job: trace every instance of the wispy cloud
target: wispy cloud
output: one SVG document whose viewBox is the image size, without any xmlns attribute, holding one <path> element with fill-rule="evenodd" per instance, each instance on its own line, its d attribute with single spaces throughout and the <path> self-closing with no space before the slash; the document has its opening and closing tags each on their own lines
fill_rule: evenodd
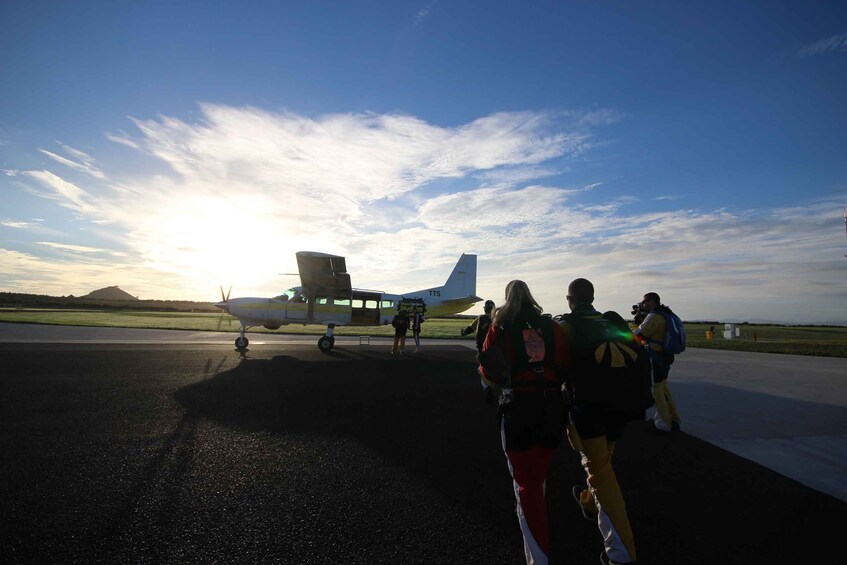
<svg viewBox="0 0 847 565">
<path fill-rule="evenodd" d="M 423 21 L 429 14 L 436 3 L 437 0 L 432 0 L 434 1 L 428 3 L 423 7 L 419 9 L 414 18 L 414 25 L 416 26 L 422 23 Z"/>
<path fill-rule="evenodd" d="M 81 260 L 77 253 L 65 258 L 42 257 L 34 254 L 0 247 L 0 288 L 13 292 L 40 293 L 62 296 L 70 294 L 80 295 L 111 284 L 118 284 L 125 288 L 134 288 L 152 289 L 151 281 L 159 277 L 166 277 L 167 273 L 158 273 L 131 261 L 123 261 L 117 260 L 101 261 L 86 259 Z M 146 297 L 157 298 L 162 296 L 148 291 Z"/>
<path fill-rule="evenodd" d="M 105 175 L 93 164 L 93 159 L 88 155 L 82 152 L 66 146 L 62 145 L 65 150 L 83 162 L 79 162 L 71 160 L 44 149 L 38 149 L 41 153 L 49 157 L 55 161 L 71 168 L 75 170 L 92 176 L 99 179 L 105 179 Z"/>
<path fill-rule="evenodd" d="M 111 141 L 134 149 L 139 149 L 139 145 L 127 135 L 122 132 L 119 134 L 106 133 L 106 138 Z"/>
<path fill-rule="evenodd" d="M 93 247 L 44 241 L 38 241 L 37 244 L 55 249 L 77 253 L 90 254 L 107 254 L 115 256 L 126 256 L 125 253 Z"/>
<path fill-rule="evenodd" d="M 28 228 L 34 225 L 33 223 L 29 222 L 20 221 L 4 220 L 5 221 L 0 221 L 0 225 L 11 228 L 19 229 L 23 229 Z"/>
<path fill-rule="evenodd" d="M 802 58 L 814 56 L 835 51 L 847 52 L 847 33 L 841 33 L 812 43 L 801 47 L 795 51 L 795 57 Z"/>
<path fill-rule="evenodd" d="M 59 201 L 61 205 L 83 213 L 91 213 L 95 212 L 95 208 L 89 203 L 90 195 L 84 190 L 49 171 L 44 170 L 40 171 L 21 171 L 21 174 L 32 178 L 38 181 L 43 186 L 49 189 L 50 193 L 37 193 L 41 196 Z"/>
<path fill-rule="evenodd" d="M 678 209 L 671 212 L 633 213 L 635 197 L 612 191 L 603 181 L 571 186 L 566 171 L 579 164 L 575 157 L 598 143 L 598 130 L 612 119 L 578 113 L 503 112 L 451 127 L 436 126 L 413 116 L 390 114 L 334 114 L 309 118 L 295 113 L 204 104 L 198 121 L 189 122 L 171 117 L 133 120 L 139 131 L 132 144 L 143 159 L 153 158 L 166 166 L 155 173 L 111 176 L 77 185 L 50 171 L 22 171 L 18 176 L 33 179 L 49 190 L 44 194 L 89 220 L 86 241 L 41 235 L 41 246 L 60 252 L 60 258 L 23 258 L 12 270 L 24 285 L 36 280 L 22 270 L 28 265 L 43 274 L 52 263 L 78 285 L 64 292 L 79 293 L 128 280 L 119 269 L 132 273 L 132 294 L 149 297 L 200 299 L 214 294 L 218 284 L 232 284 L 238 294 L 269 295 L 296 281 L 282 280 L 277 273 L 295 271 L 294 252 L 304 249 L 344 254 L 356 286 L 403 292 L 425 287 L 444 279 L 462 251 L 480 255 L 478 295 L 500 300 L 507 280 L 523 277 L 549 312 L 565 310 L 564 289 L 571 278 L 584 276 L 594 280 L 603 308 L 625 309 L 646 290 L 656 290 L 687 317 L 709 319 L 734 318 L 750 304 L 783 318 L 807 321 L 832 319 L 832 305 L 847 294 L 843 274 L 843 217 L 832 199 L 799 208 L 749 211 Z M 796 316 L 787 314 L 786 300 L 800 288 L 814 288 L 816 300 L 807 300 Z M 118 262 L 102 255 L 112 248 L 128 254 Z M 94 271 L 105 277 L 89 288 Z M 91 234 L 98 235 L 104 243 L 91 245 Z"/>
</svg>

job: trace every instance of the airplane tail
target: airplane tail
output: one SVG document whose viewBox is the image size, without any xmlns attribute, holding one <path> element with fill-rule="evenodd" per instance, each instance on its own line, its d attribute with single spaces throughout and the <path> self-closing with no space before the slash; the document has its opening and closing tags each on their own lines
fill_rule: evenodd
<svg viewBox="0 0 847 565">
<path fill-rule="evenodd" d="M 462 254 L 460 258 L 441 290 L 442 296 L 446 298 L 463 297 L 475 297 L 476 293 L 477 267 L 477 255 Z"/>
<path fill-rule="evenodd" d="M 482 299 L 476 295 L 477 261 L 477 255 L 463 254 L 460 258 L 444 285 L 403 294 L 401 298 L 406 299 L 421 298 L 427 305 L 427 312 L 429 317 L 457 314 L 466 310 Z"/>
</svg>

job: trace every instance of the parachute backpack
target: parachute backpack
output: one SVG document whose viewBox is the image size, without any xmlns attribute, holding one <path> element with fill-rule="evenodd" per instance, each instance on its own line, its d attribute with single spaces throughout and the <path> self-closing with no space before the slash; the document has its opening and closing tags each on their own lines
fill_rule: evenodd
<svg viewBox="0 0 847 565">
<path fill-rule="evenodd" d="M 683 323 L 680 318 L 669 309 L 657 309 L 654 311 L 665 319 L 665 335 L 662 343 L 663 351 L 672 354 L 677 354 L 685 351 L 686 345 L 686 335 Z"/>
<path fill-rule="evenodd" d="M 652 393 L 651 368 L 648 351 L 639 344 L 621 316 L 615 312 L 609 311 L 597 316 L 584 317 L 578 314 L 566 314 L 561 318 L 570 325 L 572 367 L 568 374 L 568 389 L 576 404 L 632 414 L 633 419 L 643 418 L 645 410 L 654 404 Z"/>
</svg>

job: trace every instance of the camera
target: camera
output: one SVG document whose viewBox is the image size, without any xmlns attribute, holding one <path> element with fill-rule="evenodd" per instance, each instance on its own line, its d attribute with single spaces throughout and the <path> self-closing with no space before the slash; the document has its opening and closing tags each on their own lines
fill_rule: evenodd
<svg viewBox="0 0 847 565">
<path fill-rule="evenodd" d="M 649 312 L 647 309 L 645 309 L 642 303 L 632 305 L 631 315 L 634 317 L 634 321 L 639 324 L 644 320 Z"/>
<path fill-rule="evenodd" d="M 514 399 L 513 389 L 509 388 L 502 388 L 500 396 L 498 402 L 500 409 L 507 407 L 513 403 Z"/>
</svg>

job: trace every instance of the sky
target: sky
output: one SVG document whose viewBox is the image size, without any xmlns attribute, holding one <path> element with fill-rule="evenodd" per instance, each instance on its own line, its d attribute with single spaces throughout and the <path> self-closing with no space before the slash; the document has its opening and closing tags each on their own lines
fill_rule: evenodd
<svg viewBox="0 0 847 565">
<path fill-rule="evenodd" d="M 547 313 L 566 312 L 566 285 L 577 276 L 593 280 L 598 309 L 627 313 L 650 290 L 685 320 L 847 324 L 847 155 L 847 5 L 842 0 L 813 2 L 433 1 L 116 2 L 0 1 L 0 291 L 78 296 L 112 284 L 142 299 L 217 301 L 221 284 L 236 296 L 272 296 L 297 283 L 295 253 L 304 250 L 345 255 L 353 286 L 400 293 L 443 283 L 462 252 L 478 254 L 478 295 L 500 303 L 509 280 L 523 279 Z"/>
</svg>

